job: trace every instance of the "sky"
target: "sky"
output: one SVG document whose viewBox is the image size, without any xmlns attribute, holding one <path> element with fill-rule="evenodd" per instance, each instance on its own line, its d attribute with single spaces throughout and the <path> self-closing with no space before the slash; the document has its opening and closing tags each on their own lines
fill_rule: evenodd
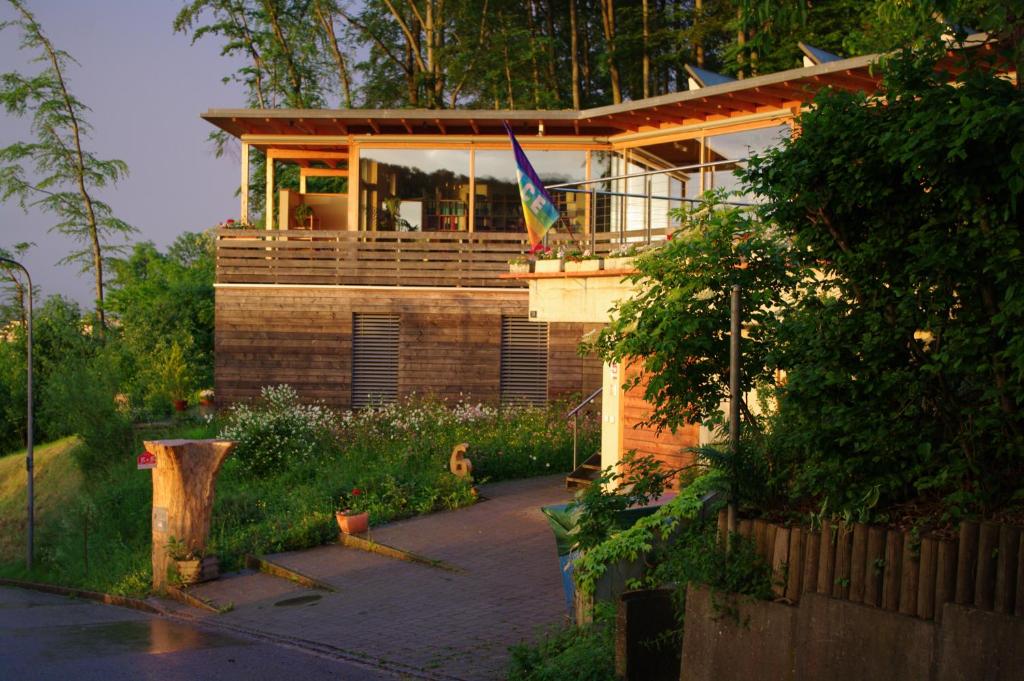
<svg viewBox="0 0 1024 681">
<path fill-rule="evenodd" d="M 235 68 L 230 60 L 219 55 L 219 44 L 211 37 L 191 46 L 189 36 L 173 33 L 171 23 L 183 2 L 168 0 L 26 0 L 52 42 L 75 58 L 67 74 L 71 91 L 92 110 L 87 119 L 94 129 L 84 146 L 102 159 L 121 159 L 129 165 L 130 177 L 100 195 L 112 208 L 115 214 L 139 230 L 130 239 L 152 241 L 162 250 L 184 231 L 200 231 L 238 215 L 239 160 L 236 148 L 218 159 L 206 137 L 214 128 L 198 117 L 209 108 L 244 108 L 242 86 L 221 80 Z M 61 293 L 89 308 L 93 303 L 92 279 L 76 265 L 57 264 L 76 246 L 68 237 L 47 232 L 58 219 L 31 207 L 27 215 L 13 199 L 0 205 L 0 247 L 26 241 L 37 244 L 23 260 L 44 295 Z M 37 73 L 43 65 L 29 63 L 34 55 L 18 49 L 21 37 L 15 26 L 0 32 L 0 72 Z M 0 147 L 30 139 L 29 120 L 13 118 L 0 108 Z M 0 22 L 13 18 L 13 11 L 6 1 L 0 4 Z"/>
</svg>

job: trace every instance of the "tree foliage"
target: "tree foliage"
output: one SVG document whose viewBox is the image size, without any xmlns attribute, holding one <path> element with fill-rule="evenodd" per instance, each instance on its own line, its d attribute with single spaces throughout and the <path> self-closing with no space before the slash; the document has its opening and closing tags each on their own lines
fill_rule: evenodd
<svg viewBox="0 0 1024 681">
<path fill-rule="evenodd" d="M 110 206 L 96 198 L 96 190 L 115 184 L 128 174 L 127 164 L 119 160 L 102 160 L 84 147 L 90 128 L 85 118 L 89 110 L 70 90 L 67 75 L 68 66 L 75 61 L 70 55 L 54 46 L 32 14 L 20 0 L 8 0 L 19 18 L 0 24 L 0 30 L 15 26 L 22 34 L 21 48 L 37 53 L 36 61 L 46 65 L 38 74 L 28 76 L 14 72 L 4 73 L 0 78 L 0 102 L 8 113 L 19 117 L 31 114 L 33 140 L 16 142 L 0 149 L 0 201 L 16 198 L 24 210 L 35 206 L 58 217 L 53 229 L 71 238 L 81 246 L 65 258 L 65 262 L 81 263 L 84 269 L 93 273 L 98 330 L 104 329 L 104 254 L 108 252 L 110 240 L 134 231 L 132 227 L 115 216 Z"/>
<path fill-rule="evenodd" d="M 946 58 L 942 49 L 892 58 L 886 65 L 884 100 L 845 92 L 824 92 L 800 119 L 800 134 L 751 162 L 745 176 L 751 191 L 768 199 L 756 219 L 737 220 L 733 209 L 707 207 L 687 218 L 680 238 L 639 261 L 637 298 L 618 307 L 616 319 L 596 343 L 607 359 L 640 358 L 653 377 L 645 394 L 657 406 L 652 419 L 665 427 L 709 417 L 727 395 L 728 288 L 740 282 L 744 293 L 743 390 L 762 387 L 769 415 L 748 431 L 748 442 L 765 460 L 757 462 L 767 487 L 784 489 L 798 508 L 862 517 L 881 508 L 916 499 L 938 500 L 948 517 L 988 512 L 1020 499 L 1019 476 L 1024 470 L 1024 294 L 1021 217 L 1024 188 L 1024 93 L 996 74 L 981 52 L 954 74 L 936 68 Z"/>
</svg>

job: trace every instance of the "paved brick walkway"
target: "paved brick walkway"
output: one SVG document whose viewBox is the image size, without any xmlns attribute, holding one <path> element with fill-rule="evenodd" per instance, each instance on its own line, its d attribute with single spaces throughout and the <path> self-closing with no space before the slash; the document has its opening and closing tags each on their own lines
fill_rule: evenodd
<svg viewBox="0 0 1024 681">
<path fill-rule="evenodd" d="M 412 519 L 371 530 L 370 539 L 449 563 L 464 571 L 452 572 L 335 545 L 271 556 L 272 560 L 333 585 L 337 593 L 312 591 L 264 574 L 243 573 L 197 587 L 196 594 L 220 603 L 233 602 L 234 610 L 226 614 L 200 616 L 213 624 L 322 648 L 326 652 L 375 664 L 409 676 L 464 680 L 503 679 L 509 646 L 530 638 L 565 619 L 564 601 L 553 538 L 539 506 L 566 501 L 571 496 L 563 488 L 563 476 L 492 484 L 480 490 L 487 500 L 470 508 Z"/>
</svg>

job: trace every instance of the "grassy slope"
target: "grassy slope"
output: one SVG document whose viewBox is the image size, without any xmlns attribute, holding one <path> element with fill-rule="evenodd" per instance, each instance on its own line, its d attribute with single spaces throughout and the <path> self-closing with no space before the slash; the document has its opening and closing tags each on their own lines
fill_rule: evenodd
<svg viewBox="0 0 1024 681">
<path fill-rule="evenodd" d="M 37 524 L 45 524 L 60 511 L 61 506 L 73 499 L 80 489 L 82 477 L 71 453 L 78 442 L 75 438 L 69 437 L 38 447 L 34 449 L 35 471 L 35 515 Z M 0 563 L 20 562 L 24 560 L 26 541 L 26 483 L 25 452 L 21 451 L 0 458 Z"/>
</svg>

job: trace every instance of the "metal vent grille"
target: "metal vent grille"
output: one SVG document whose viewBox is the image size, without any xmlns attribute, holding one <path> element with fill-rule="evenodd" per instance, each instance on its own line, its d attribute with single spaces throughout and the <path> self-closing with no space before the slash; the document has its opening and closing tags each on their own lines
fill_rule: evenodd
<svg viewBox="0 0 1024 681">
<path fill-rule="evenodd" d="M 500 395 L 502 405 L 519 405 L 528 404 L 541 406 L 547 403 L 548 333 L 548 323 L 532 322 L 526 317 L 502 316 Z"/>
<path fill-rule="evenodd" d="M 385 314 L 353 314 L 352 357 L 352 407 L 356 408 L 385 403 L 391 403 L 397 401 L 398 385 L 399 341 L 400 319 L 398 315 Z"/>
</svg>

